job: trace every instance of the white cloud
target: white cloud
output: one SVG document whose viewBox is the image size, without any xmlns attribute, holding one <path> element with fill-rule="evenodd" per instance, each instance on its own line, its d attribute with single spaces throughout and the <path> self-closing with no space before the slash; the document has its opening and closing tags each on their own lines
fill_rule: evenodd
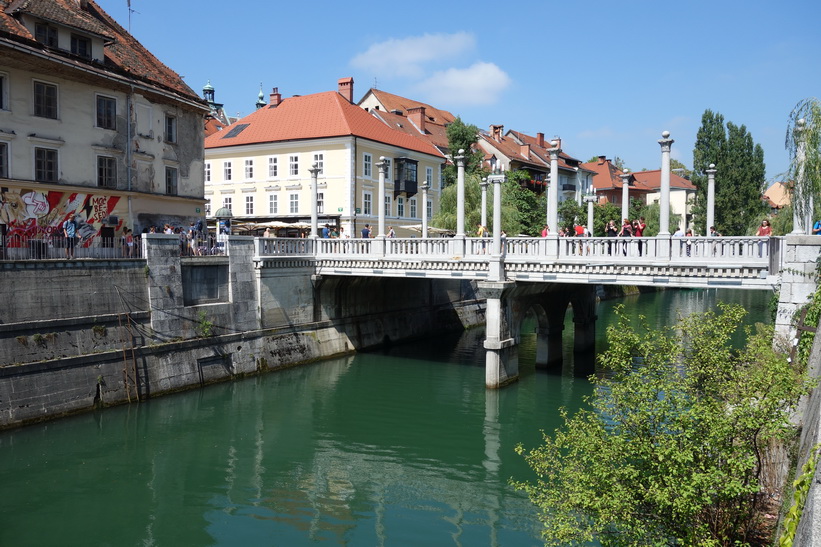
<svg viewBox="0 0 821 547">
<path fill-rule="evenodd" d="M 384 77 L 398 76 L 409 77 L 419 77 L 425 73 L 424 64 L 456 57 L 475 48 L 476 42 L 475 38 L 472 34 L 465 32 L 451 34 L 429 34 L 401 39 L 392 39 L 371 45 L 368 50 L 355 56 L 351 61 L 351 65 L 356 68 L 373 72 L 373 76 Z"/>
<path fill-rule="evenodd" d="M 465 106 L 488 105 L 496 103 L 500 94 L 510 86 L 511 78 L 494 63 L 477 62 L 468 68 L 462 69 L 453 68 L 433 73 L 430 77 L 415 86 L 417 93 L 425 95 L 432 104 L 445 104 L 455 106 Z"/>
</svg>

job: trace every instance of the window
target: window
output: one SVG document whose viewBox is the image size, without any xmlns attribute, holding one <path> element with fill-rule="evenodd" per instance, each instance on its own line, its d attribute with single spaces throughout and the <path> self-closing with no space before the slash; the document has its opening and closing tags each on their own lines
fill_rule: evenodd
<svg viewBox="0 0 821 547">
<path fill-rule="evenodd" d="M 413 218 L 417 218 L 417 202 L 415 198 L 412 198 L 408 200 L 410 208 L 410 217 Z"/>
<path fill-rule="evenodd" d="M 166 189 L 165 193 L 168 195 L 177 195 L 178 191 L 178 169 L 171 167 L 165 167 L 165 177 Z"/>
<path fill-rule="evenodd" d="M 254 196 L 252 195 L 247 195 L 245 198 L 245 211 L 246 215 L 253 215 L 254 213 Z"/>
<path fill-rule="evenodd" d="M 230 197 L 224 197 L 223 200 L 223 207 L 228 209 L 228 210 L 232 211 L 232 197 L 228 196 Z"/>
<path fill-rule="evenodd" d="M 164 136 L 165 142 L 172 143 L 177 143 L 177 121 L 176 117 L 167 115 L 165 117 L 165 131 Z"/>
<path fill-rule="evenodd" d="M 400 217 L 404 217 L 405 213 L 405 205 L 404 198 L 402 197 L 398 197 L 397 200 L 397 216 Z"/>
<path fill-rule="evenodd" d="M 49 47 L 58 47 L 58 36 L 56 28 L 42 23 L 35 23 L 35 39 L 39 42 Z"/>
<path fill-rule="evenodd" d="M 90 59 L 92 55 L 91 42 L 87 37 L 71 34 L 71 53 L 85 58 Z"/>
<path fill-rule="evenodd" d="M 205 203 L 205 213 L 206 217 L 211 215 L 211 204 L 210 200 Z"/>
<path fill-rule="evenodd" d="M 319 214 L 323 214 L 324 212 L 324 193 L 319 192 L 318 194 L 317 192 L 317 213 Z"/>
<path fill-rule="evenodd" d="M 403 164 L 405 165 L 400 164 L 400 172 L 404 171 L 403 181 L 410 181 L 417 182 L 417 164 L 412 161 L 408 161 Z M 405 169 L 401 169 L 402 166 Z"/>
<path fill-rule="evenodd" d="M 386 181 L 390 181 L 392 180 L 391 173 L 391 165 L 392 167 L 391 161 L 389 158 L 385 158 L 386 168 L 387 166 L 386 173 Z"/>
<path fill-rule="evenodd" d="M 5 73 L 0 73 L 0 110 L 9 110 L 8 93 L 8 77 Z"/>
<path fill-rule="evenodd" d="M 8 143 L 0 142 L 0 178 L 9 178 L 9 156 Z"/>
<path fill-rule="evenodd" d="M 268 157 L 268 177 L 278 177 L 278 165 L 276 157 Z"/>
<path fill-rule="evenodd" d="M 372 194 L 369 192 L 365 192 L 363 195 L 363 214 L 368 215 L 372 215 Z"/>
<path fill-rule="evenodd" d="M 426 174 L 425 179 L 428 186 L 430 189 L 432 186 L 433 172 L 433 168 L 429 167 L 426 167 Z"/>
<path fill-rule="evenodd" d="M 254 175 L 254 163 L 252 159 L 246 159 L 245 162 L 245 178 L 248 179 L 253 179 Z"/>
<path fill-rule="evenodd" d="M 299 193 L 291 193 L 289 196 L 289 212 L 292 214 L 299 214 Z"/>
<path fill-rule="evenodd" d="M 97 97 L 96 127 L 108 129 L 116 129 L 116 99 L 99 95 Z"/>
<path fill-rule="evenodd" d="M 278 199 L 277 195 L 273 194 L 269 194 L 269 214 L 278 214 Z"/>
<path fill-rule="evenodd" d="M 223 163 L 224 171 L 224 181 L 231 181 L 232 179 L 232 162 L 228 161 L 227 161 Z"/>
<path fill-rule="evenodd" d="M 41 182 L 58 182 L 57 168 L 58 160 L 58 151 L 54 149 L 40 148 L 35 148 L 35 180 Z"/>
<path fill-rule="evenodd" d="M 104 156 L 98 156 L 97 159 L 98 186 L 109 188 L 116 188 L 117 184 L 116 161 L 114 157 Z"/>
<path fill-rule="evenodd" d="M 431 219 L 433 215 L 432 205 L 432 201 L 428 199 L 426 206 L 426 214 L 428 219 Z"/>
<path fill-rule="evenodd" d="M 58 115 L 57 111 L 58 109 L 57 86 L 43 82 L 34 81 L 34 115 L 40 117 L 57 119 Z"/>
<path fill-rule="evenodd" d="M 439 181 L 440 189 L 444 189 L 445 185 L 445 180 L 443 167 L 440 163 L 439 168 Z"/>
<path fill-rule="evenodd" d="M 206 162 L 204 165 L 204 181 L 207 182 L 211 182 L 211 166 L 210 162 Z"/>
<path fill-rule="evenodd" d="M 392 196 L 386 194 L 385 199 L 385 215 L 387 216 L 391 216 L 392 212 Z"/>
<path fill-rule="evenodd" d="M 314 163 L 318 169 L 317 175 L 322 175 L 324 172 L 324 153 L 314 153 Z"/>
<path fill-rule="evenodd" d="M 363 176 L 368 178 L 372 177 L 372 155 L 367 153 L 363 154 Z"/>
<path fill-rule="evenodd" d="M 290 155 L 289 158 L 290 172 L 289 170 L 291 176 L 297 176 L 299 173 L 299 157 L 296 155 Z"/>
</svg>

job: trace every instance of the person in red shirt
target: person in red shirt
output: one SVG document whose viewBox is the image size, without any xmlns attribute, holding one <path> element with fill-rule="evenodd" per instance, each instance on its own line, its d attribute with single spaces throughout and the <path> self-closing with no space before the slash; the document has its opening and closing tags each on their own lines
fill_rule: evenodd
<svg viewBox="0 0 821 547">
<path fill-rule="evenodd" d="M 642 237 L 643 233 L 646 228 L 646 223 L 644 217 L 640 217 L 638 221 L 634 221 L 633 226 L 633 237 Z M 641 257 L 643 253 L 643 243 L 638 243 L 638 253 Z"/>
</svg>

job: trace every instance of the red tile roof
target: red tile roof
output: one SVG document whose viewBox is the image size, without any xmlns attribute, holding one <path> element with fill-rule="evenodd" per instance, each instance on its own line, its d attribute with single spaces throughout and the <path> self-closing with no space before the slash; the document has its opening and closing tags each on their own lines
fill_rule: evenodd
<svg viewBox="0 0 821 547">
<path fill-rule="evenodd" d="M 537 138 L 514 130 L 509 130 L 506 134 L 513 137 L 515 141 L 530 145 L 532 152 L 549 166 L 550 160 L 548 149 L 552 147 L 551 143 L 552 139 Z M 582 169 L 582 162 L 566 153 L 563 149 L 559 154 L 558 163 L 559 167 L 572 170 L 577 167 Z"/>
<path fill-rule="evenodd" d="M 449 145 L 447 134 L 447 130 L 444 126 L 432 123 L 425 123 L 425 132 L 423 136 L 420 132 L 419 129 L 408 117 L 380 110 L 372 110 L 371 114 L 393 128 L 413 136 L 426 139 L 435 146 L 443 150 L 448 149 Z"/>
<path fill-rule="evenodd" d="M 636 180 L 644 185 L 653 192 L 661 188 L 661 170 L 653 170 L 651 171 L 641 171 L 632 173 Z M 671 172 L 670 177 L 670 188 L 681 189 L 695 191 L 696 188 L 691 181 Z"/>
<path fill-rule="evenodd" d="M 623 183 L 621 176 L 625 173 L 610 162 L 612 161 L 606 159 L 595 162 L 588 162 L 581 164 L 581 168 L 594 172 L 593 183 L 594 190 L 599 191 L 622 189 Z M 644 181 L 640 180 L 636 177 L 637 173 L 632 173 L 631 185 L 630 186 L 631 190 L 635 190 L 647 192 L 654 191 Z"/>
<path fill-rule="evenodd" d="M 154 85 L 200 103 L 201 99 L 182 79 L 178 74 L 162 63 L 92 0 L 88 0 L 85 10 L 77 0 L 0 0 L 0 37 L 5 32 L 7 38 L 21 42 L 54 56 L 69 57 L 75 62 L 85 62 L 94 69 L 111 71 L 130 78 Z M 98 62 L 81 60 L 65 51 L 45 47 L 35 41 L 33 36 L 15 16 L 19 13 L 28 13 L 35 17 L 97 35 L 104 39 L 105 62 L 102 68 Z"/>
<path fill-rule="evenodd" d="M 432 155 L 442 157 L 441 153 L 427 141 L 391 128 L 361 108 L 350 103 L 334 90 L 310 95 L 287 98 L 274 107 L 269 105 L 259 109 L 219 132 L 206 138 L 205 145 L 207 149 L 251 144 L 325 138 L 345 136 L 354 136 Z"/>
<path fill-rule="evenodd" d="M 427 119 L 427 123 L 432 123 L 444 126 L 453 122 L 456 117 L 448 111 L 438 109 L 430 105 L 373 88 L 368 91 L 373 94 L 389 113 L 394 110 L 402 111 L 406 116 L 409 109 L 421 107 L 424 107 Z"/>
</svg>

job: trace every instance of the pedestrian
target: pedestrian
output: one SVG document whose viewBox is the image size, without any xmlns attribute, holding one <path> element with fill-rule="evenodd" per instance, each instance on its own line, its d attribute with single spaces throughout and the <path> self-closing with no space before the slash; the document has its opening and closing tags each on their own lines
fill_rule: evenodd
<svg viewBox="0 0 821 547">
<path fill-rule="evenodd" d="M 547 237 L 549 234 L 549 228 L 548 224 L 544 224 L 544 226 L 541 232 L 541 237 Z"/>
<path fill-rule="evenodd" d="M 361 237 L 366 239 L 371 237 L 371 232 L 370 225 L 365 223 L 365 227 L 361 230 Z"/>
<path fill-rule="evenodd" d="M 321 238 L 325 239 L 330 238 L 330 229 L 329 224 L 326 223 L 322 229 L 321 232 Z"/>
<path fill-rule="evenodd" d="M 688 229 L 685 234 L 685 238 L 686 254 L 689 258 L 691 256 L 692 238 L 693 234 L 691 229 Z"/>
<path fill-rule="evenodd" d="M 605 231 L 605 237 L 615 237 L 618 235 L 618 231 L 615 225 L 615 220 L 610 220 L 607 224 Z M 612 242 L 608 242 L 607 246 L 608 248 L 608 255 L 612 255 Z"/>
<path fill-rule="evenodd" d="M 812 234 L 815 235 L 821 235 L 821 220 L 817 220 L 814 224 L 812 228 Z"/>
<path fill-rule="evenodd" d="M 263 237 L 266 238 L 270 238 L 271 236 L 271 234 L 270 227 L 266 227 L 265 232 L 264 230 Z"/>
<path fill-rule="evenodd" d="M 395 232 L 393 227 L 392 226 L 388 226 L 389 230 L 388 231 L 387 237 L 390 238 L 395 238 Z"/>
<path fill-rule="evenodd" d="M 66 257 L 72 260 L 75 256 L 75 249 L 77 234 L 77 224 L 76 222 L 78 215 L 73 215 L 64 221 L 63 226 L 62 226 L 66 244 Z"/>
<path fill-rule="evenodd" d="M 758 229 L 756 234 L 757 236 L 768 237 L 772 234 L 772 229 L 768 220 L 764 219 Z"/>
<path fill-rule="evenodd" d="M 339 238 L 344 239 L 350 239 L 350 235 L 344 231 L 344 227 L 339 226 Z"/>
<path fill-rule="evenodd" d="M 618 233 L 619 237 L 624 237 L 628 238 L 633 236 L 633 231 L 632 224 L 628 218 L 624 218 L 619 234 Z M 626 240 L 623 245 L 623 253 L 625 256 L 627 255 L 628 243 Z"/>
</svg>

